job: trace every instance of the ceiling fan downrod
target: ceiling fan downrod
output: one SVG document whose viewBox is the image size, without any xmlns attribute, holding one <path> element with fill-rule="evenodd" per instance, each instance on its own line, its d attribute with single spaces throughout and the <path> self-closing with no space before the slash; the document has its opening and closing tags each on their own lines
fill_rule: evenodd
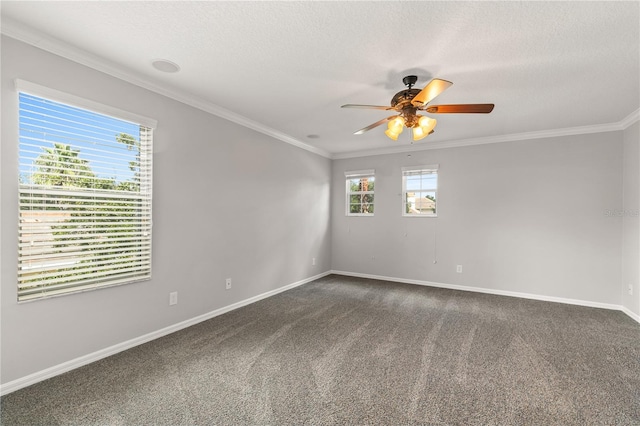
<svg viewBox="0 0 640 426">
<path fill-rule="evenodd" d="M 409 89 L 411 89 L 413 85 L 414 86 L 417 81 L 418 77 L 414 75 L 408 75 L 410 76 L 405 76 L 402 81 L 408 88 Z"/>
</svg>

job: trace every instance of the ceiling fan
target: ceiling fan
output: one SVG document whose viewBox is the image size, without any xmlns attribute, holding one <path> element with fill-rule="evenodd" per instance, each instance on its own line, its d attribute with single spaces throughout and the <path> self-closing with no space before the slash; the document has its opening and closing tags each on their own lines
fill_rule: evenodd
<svg viewBox="0 0 640 426">
<path fill-rule="evenodd" d="M 403 82 L 408 88 L 395 94 L 391 101 L 391 106 L 385 106 L 350 104 L 342 105 L 342 108 L 359 108 L 385 110 L 395 110 L 398 114 L 385 118 L 353 133 L 358 135 L 388 122 L 388 128 L 384 133 L 390 138 L 396 141 L 405 126 L 413 129 L 413 140 L 420 140 L 433 133 L 437 120 L 423 115 L 419 115 L 417 111 L 424 111 L 431 114 L 466 113 L 489 113 L 494 109 L 494 104 L 474 104 L 428 105 L 432 100 L 453 84 L 449 81 L 435 78 L 430 81 L 422 90 L 413 88 L 418 78 L 414 75 L 410 75 L 403 78 Z"/>
</svg>

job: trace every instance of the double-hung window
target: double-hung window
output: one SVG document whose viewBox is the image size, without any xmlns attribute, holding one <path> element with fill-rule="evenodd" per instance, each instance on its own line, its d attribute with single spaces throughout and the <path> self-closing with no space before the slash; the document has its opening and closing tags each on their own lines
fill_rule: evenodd
<svg viewBox="0 0 640 426">
<path fill-rule="evenodd" d="M 429 165 L 431 166 L 405 167 L 402 168 L 402 184 L 403 216 L 412 216 L 433 217 L 437 216 L 437 195 L 438 173 L 438 165 Z"/>
<path fill-rule="evenodd" d="M 149 279 L 151 275 L 152 133 L 155 121 L 27 82 L 17 81 L 19 101 L 19 236 L 18 259 L 18 301 L 29 300 Z"/>
<path fill-rule="evenodd" d="M 374 213 L 374 197 L 375 175 L 374 170 L 355 171 L 345 172 L 346 182 L 346 214 L 349 216 L 372 216 Z"/>
</svg>

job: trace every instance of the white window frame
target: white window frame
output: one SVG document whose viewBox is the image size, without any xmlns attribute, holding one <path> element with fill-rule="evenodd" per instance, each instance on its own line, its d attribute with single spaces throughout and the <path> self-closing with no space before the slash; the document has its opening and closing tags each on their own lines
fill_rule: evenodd
<svg viewBox="0 0 640 426">
<path fill-rule="evenodd" d="M 153 129 L 158 126 L 155 120 L 22 80 L 15 80 L 19 108 L 29 111 L 31 107 L 19 99 L 24 94 L 128 122 L 140 129 L 140 134 L 134 136 L 138 152 L 135 163 L 129 165 L 137 170 L 131 181 L 134 189 L 129 184 L 108 189 L 98 185 L 91 187 L 59 186 L 31 181 L 19 183 L 18 301 L 23 302 L 146 280 L 151 279 L 152 183 Z M 68 165 L 55 161 L 47 165 L 48 176 L 59 176 L 54 172 Z M 90 127 L 89 123 L 81 121 L 69 121 L 78 132 Z M 47 138 L 41 144 L 30 142 L 33 152 L 55 140 Z M 96 147 L 97 162 L 110 161 L 105 151 L 99 152 Z M 47 115 L 38 117 L 42 131 L 47 132 Z M 72 139 L 62 139 L 71 150 L 79 152 Z M 21 165 L 28 165 L 30 160 L 19 154 Z M 105 180 L 93 172 L 87 180 Z M 75 221 L 59 218 L 67 216 L 74 217 Z M 21 133 L 18 144 L 25 143 Z M 64 230 L 54 232 L 54 226 Z M 56 205 L 55 209 L 46 206 Z M 102 233 L 113 233 L 106 236 Z"/>
<path fill-rule="evenodd" d="M 371 169 L 370 170 L 348 171 L 345 172 L 345 187 L 346 191 L 345 204 L 345 212 L 346 216 L 363 217 L 367 217 L 374 216 L 375 210 L 375 185 L 373 191 L 351 191 L 350 181 L 356 179 L 369 179 L 375 183 L 375 170 Z M 374 211 L 370 213 L 351 213 L 350 205 L 351 195 L 357 195 L 361 196 L 366 195 L 372 195 L 374 201 L 370 204 L 374 207 Z"/>
<path fill-rule="evenodd" d="M 402 167 L 402 195 L 401 199 L 402 217 L 438 217 L 438 185 L 436 180 L 436 188 L 421 188 L 418 192 L 432 192 L 435 194 L 436 204 L 435 212 L 430 214 L 414 213 L 407 213 L 407 193 L 412 191 L 407 191 L 407 176 L 418 175 L 434 174 L 438 176 L 439 165 L 435 164 L 435 165 L 412 166 L 406 167 Z"/>
</svg>

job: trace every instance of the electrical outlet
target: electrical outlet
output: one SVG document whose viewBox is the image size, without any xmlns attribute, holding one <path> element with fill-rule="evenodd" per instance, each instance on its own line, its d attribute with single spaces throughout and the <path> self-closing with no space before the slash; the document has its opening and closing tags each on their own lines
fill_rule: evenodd
<svg viewBox="0 0 640 426">
<path fill-rule="evenodd" d="M 178 293 L 176 292 L 171 292 L 169 295 L 169 305 L 176 305 L 178 302 Z"/>
<path fill-rule="evenodd" d="M 456 268 L 456 272 L 458 273 L 462 273 L 462 265 L 457 265 Z"/>
<path fill-rule="evenodd" d="M 232 280 L 231 278 L 227 278 L 225 283 L 226 289 L 227 290 L 231 289 L 232 285 Z"/>
<path fill-rule="evenodd" d="M 316 257 L 312 258 L 312 266 L 315 266 L 316 264 L 316 258 L 314 258 Z"/>
<path fill-rule="evenodd" d="M 629 295 L 633 295 L 633 286 L 634 285 L 630 284 L 628 286 L 628 293 Z"/>
</svg>

